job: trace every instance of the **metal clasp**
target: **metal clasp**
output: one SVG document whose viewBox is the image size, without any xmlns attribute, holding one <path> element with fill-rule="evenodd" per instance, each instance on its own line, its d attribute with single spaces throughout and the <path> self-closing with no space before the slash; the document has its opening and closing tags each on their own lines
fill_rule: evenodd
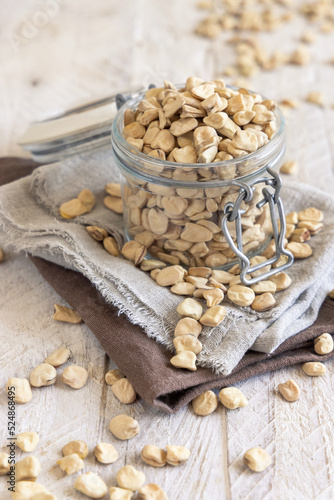
<svg viewBox="0 0 334 500">
<path fill-rule="evenodd" d="M 228 202 L 224 208 L 224 214 L 221 223 L 223 233 L 230 247 L 240 260 L 240 280 L 246 285 L 251 285 L 263 280 L 290 267 L 294 259 L 292 253 L 284 248 L 284 241 L 286 229 L 286 224 L 283 205 L 280 196 L 280 192 L 282 184 L 281 178 L 277 172 L 271 168 L 269 163 L 267 170 L 269 177 L 263 177 L 250 184 L 246 184 L 239 181 L 232 181 L 232 184 L 240 187 L 240 192 L 235 202 Z M 276 250 L 273 257 L 257 265 L 251 266 L 250 261 L 243 251 L 242 232 L 241 216 L 246 211 L 240 208 L 242 201 L 248 202 L 252 200 L 254 191 L 254 186 L 259 183 L 263 183 L 267 186 L 262 189 L 263 199 L 256 204 L 256 208 L 262 208 L 267 202 L 269 207 Z M 282 254 L 287 256 L 287 262 L 276 268 L 271 269 L 254 278 L 248 279 L 246 275 L 259 270 L 278 261 Z M 227 227 L 227 222 L 235 221 L 237 246 L 234 242 Z M 274 189 L 273 193 L 269 192 L 268 186 Z M 280 224 L 279 230 L 277 219 L 277 212 Z"/>
</svg>

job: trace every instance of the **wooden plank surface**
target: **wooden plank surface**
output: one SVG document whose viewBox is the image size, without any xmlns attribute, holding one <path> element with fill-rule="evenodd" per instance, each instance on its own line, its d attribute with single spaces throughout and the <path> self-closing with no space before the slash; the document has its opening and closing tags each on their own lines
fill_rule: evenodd
<svg viewBox="0 0 334 500">
<path fill-rule="evenodd" d="M 74 477 L 65 477 L 56 464 L 64 444 L 73 439 L 83 439 L 89 444 L 90 453 L 85 462 L 85 470 L 97 471 L 110 487 L 114 483 L 117 470 L 125 464 L 132 464 L 145 472 L 148 482 L 156 482 L 164 488 L 171 500 L 290 500 L 311 499 L 328 500 L 334 498 L 333 409 L 333 363 L 328 363 L 326 376 L 314 380 L 304 376 L 299 366 L 264 375 L 238 384 L 249 400 L 249 405 L 241 410 L 227 411 L 221 406 L 211 417 L 201 418 L 186 407 L 174 416 L 161 414 L 140 401 L 128 407 L 122 406 L 103 383 L 104 375 L 112 366 L 95 338 L 85 325 L 58 324 L 52 320 L 53 304 L 62 299 L 43 281 L 27 257 L 9 254 L 8 261 L 1 266 L 0 297 L 0 324 L 1 338 L 0 361 L 0 452 L 5 450 L 7 421 L 5 383 L 12 376 L 24 377 L 54 349 L 65 344 L 72 350 L 75 362 L 88 368 L 91 377 L 85 388 L 76 392 L 57 382 L 55 386 L 34 391 L 34 399 L 27 405 L 18 406 L 18 432 L 35 429 L 40 435 L 40 443 L 35 453 L 43 464 L 39 480 L 60 499 L 84 498 L 73 490 Z M 46 2 L 31 0 L 4 0 L 0 6 L 1 43 L 0 48 L 0 155 L 25 155 L 15 142 L 31 121 L 81 100 L 161 81 L 162 77 L 181 83 L 190 73 L 207 78 L 220 77 L 223 66 L 233 60 L 232 48 L 222 43 L 230 34 L 223 34 L 214 41 L 193 36 L 193 28 L 204 13 L 196 9 L 194 0 L 132 0 L 52 0 L 46 15 Z M 287 157 L 298 160 L 300 168 L 294 178 L 334 193 L 333 155 L 334 151 L 333 110 L 329 105 L 322 109 L 302 102 L 300 107 L 287 116 L 288 144 Z M 275 98 L 302 98 L 316 87 L 323 91 L 329 104 L 334 103 L 333 83 L 334 67 L 325 63 L 333 56 L 334 34 L 318 34 L 316 42 L 311 48 L 312 64 L 303 68 L 288 66 L 274 71 L 255 75 L 249 82 L 250 87 Z M 187 464 L 179 468 L 167 467 L 157 471 L 141 462 L 140 449 L 148 443 L 164 446 L 169 443 L 188 446 L 193 451 Z M 261 35 L 266 47 L 292 51 L 306 25 L 298 18 L 293 24 L 285 25 L 278 33 Z M 117 441 L 108 430 L 108 421 L 120 412 L 135 416 L 143 429 L 137 438 L 126 442 Z M 273 457 L 273 465 L 263 473 L 254 474 L 242 465 L 242 455 L 249 447 L 262 445 Z M 94 446 L 101 441 L 112 442 L 119 452 L 120 459 L 112 466 L 102 466 L 95 461 L 92 452 Z M 292 377 L 301 385 L 302 398 L 291 406 L 277 396 L 277 384 Z M 0 500 L 9 500 L 4 478 L 0 478 Z M 30 26 L 39 20 L 38 29 Z M 5 236 L 1 236 L 1 244 L 5 245 Z"/>
</svg>

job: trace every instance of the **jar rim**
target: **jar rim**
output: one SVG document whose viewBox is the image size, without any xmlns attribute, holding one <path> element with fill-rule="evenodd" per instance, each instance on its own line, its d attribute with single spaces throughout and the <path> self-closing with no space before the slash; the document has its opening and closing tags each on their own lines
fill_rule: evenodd
<svg viewBox="0 0 334 500">
<path fill-rule="evenodd" d="M 259 168 L 254 170 L 247 174 L 236 177 L 235 180 L 246 182 L 265 172 L 267 164 L 278 155 L 281 158 L 280 152 L 285 150 L 285 119 L 278 105 L 274 112 L 276 120 L 277 128 L 272 138 L 263 146 L 255 151 L 243 156 L 219 162 L 201 163 L 182 163 L 159 159 L 151 157 L 140 151 L 134 151 L 134 148 L 127 142 L 122 133 L 124 125 L 124 114 L 127 109 L 133 109 L 144 98 L 147 89 L 136 96 L 125 102 L 115 116 L 112 125 L 112 130 L 111 139 L 114 152 L 121 153 L 124 158 L 131 160 L 132 170 L 136 164 L 135 169 L 139 175 L 149 174 L 150 180 L 160 182 L 176 181 L 160 175 L 156 170 L 157 166 L 163 166 L 171 170 L 184 169 L 195 169 L 227 167 L 233 165 L 237 167 L 244 164 L 251 162 L 255 164 L 260 164 Z M 232 180 L 215 179 L 215 182 L 209 180 L 201 183 L 205 187 L 209 187 L 209 184 L 220 185 L 229 184 Z M 150 166 L 143 171 L 138 166 L 138 161 L 141 161 Z M 183 185 L 198 184 L 198 181 L 177 181 Z M 233 90 L 240 90 L 241 87 L 237 87 L 230 85 L 225 86 Z M 247 89 L 250 93 L 259 94 L 258 92 L 251 91 Z M 268 98 L 260 94 L 263 100 Z M 184 84 L 176 86 L 184 88 Z"/>
</svg>

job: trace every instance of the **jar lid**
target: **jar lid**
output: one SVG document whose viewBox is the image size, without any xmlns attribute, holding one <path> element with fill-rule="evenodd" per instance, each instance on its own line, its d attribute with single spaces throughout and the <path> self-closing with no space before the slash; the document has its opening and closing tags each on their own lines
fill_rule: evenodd
<svg viewBox="0 0 334 500">
<path fill-rule="evenodd" d="M 51 162 L 84 152 L 110 146 L 111 125 L 119 107 L 123 104 L 126 99 L 131 99 L 140 93 L 144 89 L 135 89 L 124 94 L 117 94 L 96 100 L 85 102 L 79 105 L 51 115 L 43 120 L 32 124 L 19 140 L 18 144 L 32 155 L 33 159 L 39 162 Z"/>
</svg>

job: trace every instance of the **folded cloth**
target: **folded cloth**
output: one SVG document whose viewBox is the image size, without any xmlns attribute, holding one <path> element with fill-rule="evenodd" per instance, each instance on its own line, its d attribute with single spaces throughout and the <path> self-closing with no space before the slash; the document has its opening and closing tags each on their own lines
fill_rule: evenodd
<svg viewBox="0 0 334 500">
<path fill-rule="evenodd" d="M 2 187 L 0 191 L 0 228 L 6 235 L 6 242 L 16 250 L 24 250 L 34 255 L 80 272 L 98 289 L 107 303 L 115 306 L 133 323 L 142 327 L 146 334 L 172 350 L 173 330 L 178 320 L 176 308 L 181 299 L 165 288 L 158 286 L 149 276 L 124 259 L 112 257 L 103 249 L 102 245 L 89 237 L 84 225 L 97 224 L 106 228 L 121 243 L 123 218 L 107 210 L 102 203 L 104 184 L 119 179 L 109 152 L 99 152 L 36 169 L 32 175 Z M 325 230 L 311 239 L 314 254 L 311 258 L 295 263 L 289 273 L 294 281 L 289 289 L 276 295 L 277 303 L 274 309 L 260 314 L 248 308 L 238 308 L 227 302 L 228 314 L 220 326 L 213 329 L 204 328 L 200 338 L 204 348 L 198 357 L 198 365 L 209 368 L 223 375 L 229 375 L 250 348 L 260 352 L 271 353 L 284 341 L 312 324 L 327 293 L 334 287 L 334 198 L 307 186 L 288 184 L 282 193 L 287 210 L 299 210 L 313 205 L 324 211 Z M 64 221 L 59 215 L 60 204 L 76 196 L 82 188 L 90 188 L 97 196 L 97 205 L 91 212 L 75 219 Z"/>
<path fill-rule="evenodd" d="M 117 308 L 107 303 L 101 294 L 89 280 L 79 273 L 64 268 L 39 258 L 33 258 L 33 262 L 44 277 L 65 300 L 78 311 L 87 325 L 100 341 L 105 350 L 133 384 L 140 395 L 152 406 L 172 414 L 207 389 L 221 388 L 252 376 L 292 364 L 310 361 L 324 361 L 334 356 L 334 352 L 324 356 L 317 355 L 313 348 L 313 338 L 326 331 L 333 334 L 334 328 L 332 320 L 334 311 L 334 301 L 327 299 L 321 307 L 317 320 L 311 327 L 287 340 L 271 355 L 248 351 L 229 376 L 214 375 L 211 370 L 201 368 L 191 373 L 176 369 L 169 363 L 170 355 L 167 349 L 147 336 L 140 326 L 130 323 L 124 314 L 119 315 Z M 2 159 L 0 163 L 0 185 L 13 180 L 17 176 L 28 174 L 36 165 L 32 162 L 16 159 Z"/>
<path fill-rule="evenodd" d="M 174 368 L 170 363 L 171 354 L 165 347 L 148 337 L 140 326 L 130 323 L 123 314 L 119 315 L 117 308 L 107 303 L 90 281 L 81 274 L 39 258 L 31 258 L 41 274 L 62 297 L 75 309 L 98 339 L 105 351 L 132 383 L 140 396 L 151 405 L 165 412 L 174 413 L 207 389 L 222 388 L 259 374 L 289 365 L 311 361 L 325 361 L 334 356 L 334 352 L 326 355 L 317 355 L 314 350 L 313 339 L 326 331 L 334 336 L 333 316 L 334 312 L 334 300 L 326 299 L 319 312 L 318 318 L 312 326 L 287 340 L 275 351 L 271 354 L 248 351 L 229 375 L 215 375 L 210 369 L 200 368 L 195 372 L 191 372 Z"/>
</svg>

